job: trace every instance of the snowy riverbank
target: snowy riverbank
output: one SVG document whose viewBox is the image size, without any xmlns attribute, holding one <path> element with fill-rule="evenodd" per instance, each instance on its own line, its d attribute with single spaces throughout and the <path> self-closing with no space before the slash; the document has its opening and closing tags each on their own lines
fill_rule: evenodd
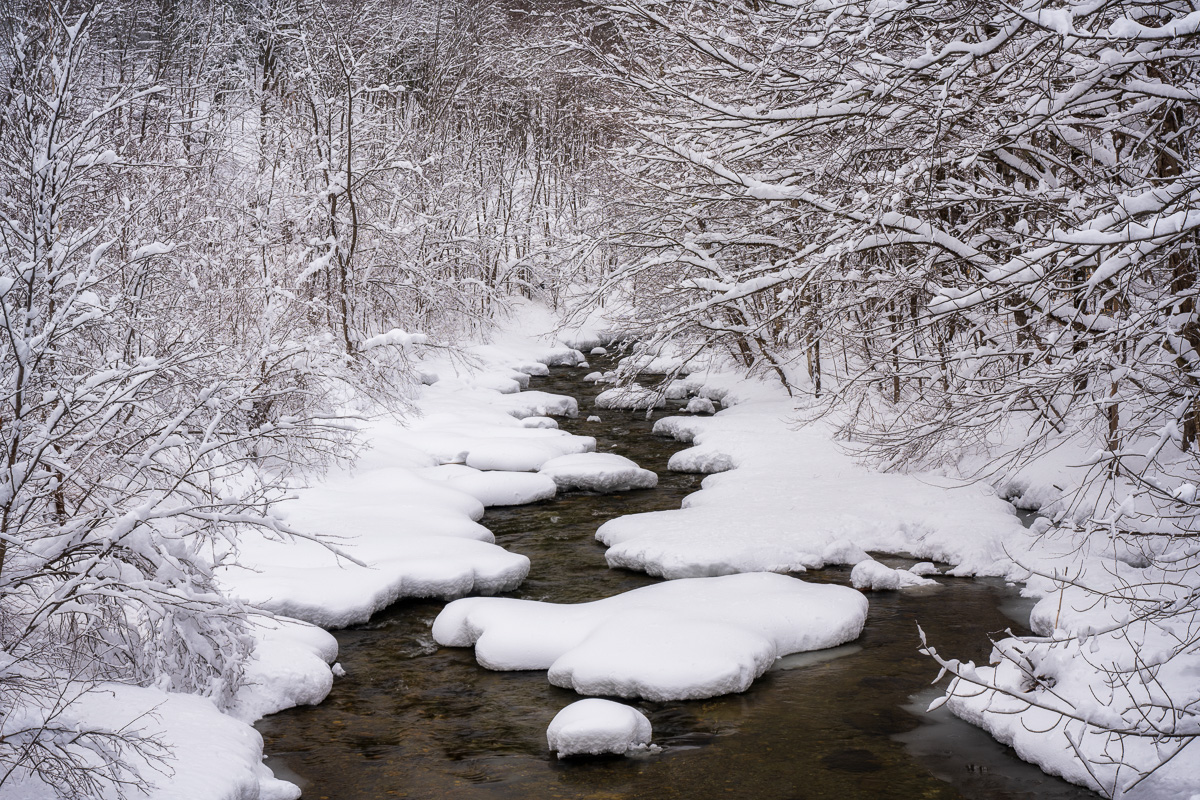
<svg viewBox="0 0 1200 800">
<path fill-rule="evenodd" d="M 266 714 L 323 700 L 333 686 L 337 645 L 324 629 L 356 624 L 402 597 L 454 598 L 503 592 L 518 586 L 530 568 L 528 559 L 500 548 L 479 521 L 485 507 L 543 500 L 596 469 L 616 491 L 649 479 L 617 457 L 588 459 L 596 441 L 559 431 L 553 417 L 580 413 L 574 398 L 521 390 L 550 364 L 585 367 L 583 354 L 569 346 L 536 344 L 514 334 L 470 350 L 468 360 L 425 360 L 416 415 L 405 423 L 379 419 L 362 424 L 361 435 L 371 446 L 351 469 L 335 470 L 278 508 L 300 537 L 242 536 L 234 563 L 217 568 L 228 593 L 279 617 L 260 622 L 244 685 L 227 715 L 202 698 L 128 686 L 111 686 L 76 708 L 77 724 L 144 724 L 172 751 L 161 772 L 150 771 L 153 798 L 278 800 L 298 797 L 298 788 L 274 778 L 262 764 L 262 737 L 249 725 Z M 1072 747 L 1099 754 L 1104 744 L 1084 727 L 1090 715 L 1111 714 L 1120 700 L 1095 664 L 1123 653 L 1118 637 L 1105 633 L 1124 608 L 1096 609 L 1088 597 L 1031 574 L 1074 565 L 1097 571 L 1113 560 L 1107 550 L 1073 561 L 1071 541 L 1029 531 L 991 487 L 933 475 L 880 473 L 863 466 L 837 445 L 824 425 L 795 426 L 796 403 L 778 386 L 712 370 L 692 374 L 670 386 L 669 395 L 703 411 L 719 403 L 719 414 L 664 417 L 655 430 L 693 445 L 671 458 L 672 470 L 711 473 L 679 509 L 618 517 L 598 529 L 609 564 L 675 580 L 758 572 L 800 572 L 829 565 L 872 564 L 868 551 L 944 563 L 951 574 L 1031 579 L 1026 593 L 1044 598 L 1033 612 L 1033 628 L 1048 639 L 1042 650 L 1013 658 L 1014 643 L 999 646 L 1010 659 L 994 667 L 965 668 L 992 689 L 960 691 L 949 707 L 1048 771 L 1097 789 L 1124 776 L 1085 771 Z M 814 642 L 779 644 L 793 633 L 780 629 L 762 640 L 751 608 L 733 631 L 726 617 L 687 624 L 720 628 L 727 638 L 750 641 L 745 653 L 695 679 L 676 675 L 654 629 L 645 634 L 646 646 L 612 658 L 569 653 L 592 628 L 578 623 L 584 614 L 598 631 L 608 622 L 587 609 L 505 600 L 464 602 L 443 622 L 446 644 L 467 645 L 483 634 L 524 658 L 535 649 L 553 681 L 587 694 L 695 698 L 744 689 L 781 653 L 844 641 L 858 634 L 816 630 Z M 1200 781 L 1189 760 L 1170 762 L 1133 795 L 1148 798 L 1189 798 Z M 0 792 L 5 800 L 50 797 L 27 781 Z M 649 394 L 614 391 L 603 400 L 610 408 L 647 402 Z M 1188 691 L 1189 661 L 1183 671 L 1163 675 L 1171 691 Z M 1147 626 L 1141 645 L 1162 648 L 1162 629 Z M 906 584 L 880 564 L 875 587 Z M 486 646 L 478 655 L 493 668 L 530 668 L 498 661 Z M 526 619 L 556 616 L 552 636 Z M 486 609 L 495 633 L 466 613 Z M 678 632 L 684 645 L 700 641 L 685 624 Z M 1082 716 L 1075 728 L 1060 723 L 1064 711 Z M 639 602 L 632 593 L 609 605 L 615 609 Z M 651 686 L 646 670 L 667 676 Z M 1148 762 L 1162 753 L 1132 751 Z M 1109 703 L 1086 700 L 1108 691 Z M 860 615 L 841 627 L 862 628 Z"/>
<path fill-rule="evenodd" d="M 414 402 L 416 413 L 403 423 L 388 417 L 361 423 L 359 435 L 368 448 L 351 469 L 334 470 L 273 509 L 298 535 L 272 535 L 259 529 L 242 533 L 215 571 L 226 593 L 270 614 L 254 624 L 256 647 L 245 669 L 245 681 L 225 714 L 208 699 L 133 686 L 105 685 L 87 693 L 62 716 L 68 724 L 106 730 L 143 730 L 159 740 L 144 771 L 153 800 L 278 800 L 300 796 L 298 788 L 273 778 L 262 762 L 262 738 L 250 725 L 261 717 L 296 705 L 318 703 L 330 692 L 336 671 L 337 642 L 324 629 L 358 623 L 402 597 L 453 597 L 506 591 L 518 585 L 529 570 L 528 560 L 494 545 L 491 533 L 477 522 L 486 506 L 530 502 L 554 496 L 555 477 L 526 472 L 555 457 L 594 451 L 594 440 L 561 432 L 549 415 L 575 415 L 574 398 L 522 391 L 530 374 L 544 374 L 548 364 L 572 365 L 585 359 L 570 347 L 503 337 L 499 343 L 471 348 L 458 360 L 426 358 L 419 367 L 426 380 Z M 54 793 L 34 775 L 11 778 L 0 791 L 3 800 L 39 800 Z"/>
<path fill-rule="evenodd" d="M 671 458 L 671 469 L 710 473 L 679 510 L 630 515 L 607 522 L 597 533 L 611 564 L 673 579 L 763 570 L 794 572 L 869 559 L 867 551 L 945 562 L 955 576 L 998 576 L 1024 584 L 1023 595 L 1039 599 L 1029 622 L 1037 637 L 1001 639 L 988 666 L 944 660 L 956 680 L 948 707 L 1046 771 L 1111 796 L 1188 800 L 1200 794 L 1200 759 L 1187 748 L 1200 733 L 1177 725 L 1169 709 L 1200 704 L 1200 654 L 1193 645 L 1200 622 L 1193 613 L 1175 613 L 1198 589 L 1194 554 L 1187 541 L 1155 536 L 1131 546 L 1127 537 L 1088 537 L 1068 526 L 1053 528 L 1043 518 L 1027 530 L 992 485 L 933 474 L 882 473 L 863 466 L 834 441 L 830 426 L 820 421 L 797 427 L 795 402 L 780 386 L 717 370 L 699 370 L 670 385 L 668 396 L 716 401 L 724 408 L 714 416 L 679 416 L 660 419 L 655 430 L 694 445 Z M 1018 475 L 1024 498 L 1046 497 L 1056 504 L 1088 461 L 1059 455 L 1052 467 L 1041 464 Z M 646 391 L 613 389 L 602 400 L 611 407 L 645 407 L 654 397 Z M 672 359 L 659 358 L 659 369 L 679 368 Z M 1011 492 L 1013 479 L 1008 477 L 999 488 Z"/>
</svg>

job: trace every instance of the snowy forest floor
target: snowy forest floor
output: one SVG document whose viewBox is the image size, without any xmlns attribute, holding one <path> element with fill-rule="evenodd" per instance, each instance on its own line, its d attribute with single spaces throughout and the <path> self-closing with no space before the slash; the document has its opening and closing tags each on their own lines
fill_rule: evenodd
<svg viewBox="0 0 1200 800">
<path fill-rule="evenodd" d="M 995 576 L 1026 583 L 1026 595 L 1043 598 L 1032 613 L 1032 627 L 1045 642 L 1023 652 L 1014 643 L 1000 642 L 994 666 L 954 665 L 981 685 L 957 684 L 949 707 L 1049 772 L 1109 794 L 1118 794 L 1138 764 L 1153 765 L 1167 744 L 1126 741 L 1125 766 L 1101 766 L 1109 737 L 1090 725 L 1127 700 L 1096 665 L 1122 664 L 1129 651 L 1159 646 L 1179 628 L 1140 626 L 1141 640 L 1129 641 L 1127 606 L 1115 599 L 1100 604 L 1050 575 L 1129 582 L 1141 567 L 1130 554 L 1099 546 L 1081 554 L 1074 538 L 1022 525 L 1011 506 L 987 483 L 965 483 L 942 475 L 881 473 L 864 467 L 838 444 L 824 423 L 796 426 L 796 404 L 781 387 L 711 368 L 691 373 L 666 389 L 675 398 L 695 397 L 721 404 L 719 414 L 667 417 L 655 429 L 693 445 L 671 458 L 671 469 L 710 474 L 680 508 L 612 519 L 597 532 L 610 564 L 674 580 L 759 572 L 799 573 L 828 565 L 855 565 L 856 587 L 894 590 L 920 581 L 873 561 L 867 551 L 941 562 L 956 576 Z M 218 571 L 227 592 L 271 614 L 258 623 L 257 647 L 231 715 L 222 714 L 207 700 L 146 688 L 114 686 L 72 709 L 78 724 L 145 727 L 170 749 L 150 796 L 157 799 L 297 798 L 297 787 L 274 779 L 262 764 L 262 738 L 249 726 L 260 717 L 295 705 L 318 703 L 329 693 L 336 673 L 336 642 L 322 630 L 358 623 L 403 597 L 449 598 L 510 591 L 528 574 L 529 560 L 500 548 L 479 521 L 485 507 L 531 502 L 554 495 L 555 481 L 537 470 L 551 459 L 594 451 L 595 440 L 559 431 L 552 417 L 579 413 L 573 398 L 521 390 L 549 364 L 585 367 L 583 352 L 609 339 L 593 331 L 577 331 L 548 346 L 528 334 L 553 325 L 545 311 L 528 307 L 519 328 L 467 349 L 467 358 L 426 360 L 415 414 L 403 423 L 382 418 L 361 424 L 366 449 L 353 468 L 326 474 L 282 505 L 290 524 L 315 539 L 248 534 L 239 543 L 236 560 Z M 1200 786 L 1200 760 L 1176 757 L 1137 787 L 1137 796 L 1188 799 Z M 1195 692 L 1196 659 L 1162 676 L 1163 692 Z M 53 796 L 31 780 L 6 784 L 0 798 L 32 800 Z M 615 388 L 601 397 L 610 408 L 647 403 L 647 392 Z"/>
</svg>

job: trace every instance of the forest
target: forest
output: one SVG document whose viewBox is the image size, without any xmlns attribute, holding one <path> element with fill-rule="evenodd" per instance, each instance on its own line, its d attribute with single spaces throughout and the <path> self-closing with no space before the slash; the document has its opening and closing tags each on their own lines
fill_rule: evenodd
<svg viewBox="0 0 1200 800">
<path fill-rule="evenodd" d="M 271 627 L 292 616 L 326 629 L 358 624 L 400 598 L 513 592 L 530 568 L 511 562 L 456 588 L 400 589 L 416 556 L 398 556 L 377 603 L 358 615 L 238 581 L 238 567 L 274 581 L 268 547 L 307 548 L 344 567 L 382 569 L 326 518 L 314 492 L 390 453 L 407 468 L 550 475 L 559 489 L 583 487 L 523 459 L 535 433 L 548 458 L 582 454 L 547 416 L 576 416 L 577 407 L 544 397 L 520 412 L 501 383 L 611 351 L 597 407 L 649 413 L 676 399 L 716 422 L 770 400 L 776 444 L 757 452 L 731 432 L 663 421 L 654 430 L 710 449 L 683 472 L 779 472 L 827 451 L 873 480 L 939 481 L 979 493 L 979 521 L 939 494 L 911 518 L 884 515 L 837 531 L 787 557 L 769 530 L 753 546 L 772 554 L 702 568 L 660 537 L 634 554 L 616 520 L 598 531 L 610 565 L 682 581 L 875 563 L 871 554 L 909 555 L 959 576 L 1000 577 L 1039 599 L 1027 632 L 993 636 L 991 666 L 978 665 L 912 633 L 932 676 L 949 675 L 939 701 L 1045 770 L 1107 797 L 1190 798 L 1200 787 L 1200 180 L 1200 6 L 1170 0 L 135 0 L 9 0 L 0 20 L 0 798 L 295 797 L 299 789 L 268 776 L 251 744 L 246 788 L 161 787 L 176 751 L 170 702 L 118 723 L 121 686 L 203 705 L 214 732 L 294 705 L 320 702 L 339 668 L 317 659 L 323 688 L 260 703 Z M 447 444 L 499 435 L 427 428 L 482 391 L 500 391 L 512 447 Z M 440 616 L 432 634 L 441 645 L 465 637 Z M 528 343 L 542 320 L 558 348 Z M 807 525 L 761 512 L 765 529 Z M 646 488 L 635 482 L 586 485 L 599 492 Z M 827 501 L 855 505 L 854 485 Z M 580 695 L 659 696 L 578 688 Z M 806 491 L 779 479 L 780 497 Z M 1036 519 L 1019 526 L 1008 504 Z"/>
</svg>

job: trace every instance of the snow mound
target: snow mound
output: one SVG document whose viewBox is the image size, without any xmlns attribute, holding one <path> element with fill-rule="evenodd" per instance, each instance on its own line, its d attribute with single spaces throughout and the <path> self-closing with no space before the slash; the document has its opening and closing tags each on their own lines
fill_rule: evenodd
<svg viewBox="0 0 1200 800">
<path fill-rule="evenodd" d="M 674 453 L 668 461 L 668 468 L 672 471 L 689 473 L 712 474 L 734 470 L 738 465 L 734 457 L 728 453 L 716 449 L 696 446 Z"/>
<path fill-rule="evenodd" d="M 310 622 L 325 628 L 338 628 L 359 623 L 403 597 L 457 598 L 471 593 L 496 594 L 517 588 L 529 572 L 529 559 L 487 542 L 452 537 L 392 535 L 342 544 L 342 549 L 367 567 L 337 556 L 334 551 L 308 539 L 280 540 L 246 534 L 241 541 L 241 565 L 222 567 L 218 574 L 228 594 L 270 612 Z"/>
<path fill-rule="evenodd" d="M 866 619 L 867 600 L 860 592 L 843 586 L 810 584 L 784 575 L 759 573 L 666 582 L 590 603 L 565 605 L 506 598 L 466 598 L 449 603 L 433 623 L 434 640 L 445 646 L 474 646 L 478 663 L 493 670 L 547 670 L 550 683 L 585 694 L 641 697 L 656 701 L 696 699 L 744 691 L 783 654 L 832 647 L 857 638 Z"/>
<path fill-rule="evenodd" d="M 568 346 L 559 346 L 549 349 L 541 358 L 541 362 L 549 366 L 574 366 L 586 360 L 583 353 L 578 350 Z M 585 347 L 592 342 L 588 340 L 584 344 Z"/>
<path fill-rule="evenodd" d="M 503 410 L 508 414 L 519 419 L 531 417 L 559 416 L 573 418 L 578 416 L 578 404 L 575 398 L 541 391 L 523 391 L 516 393 L 498 394 L 489 398 L 491 405 Z"/>
<path fill-rule="evenodd" d="M 685 412 L 696 414 L 713 414 L 717 411 L 712 401 L 707 398 L 699 397 L 693 397 L 688 402 L 685 408 Z"/>
<path fill-rule="evenodd" d="M 502 394 L 514 394 L 519 392 L 529 384 L 529 375 L 524 373 L 502 374 L 489 372 L 477 376 L 470 382 L 475 388 L 490 389 Z"/>
<path fill-rule="evenodd" d="M 525 428 L 546 429 L 556 429 L 559 427 L 557 421 L 550 417 L 542 416 L 533 416 L 521 419 L 521 426 Z"/>
<path fill-rule="evenodd" d="M 555 458 L 544 463 L 539 472 L 553 480 L 560 490 L 577 489 L 605 493 L 654 488 L 659 480 L 655 473 L 641 468 L 632 460 L 612 453 L 583 453 Z"/>
<path fill-rule="evenodd" d="M 598 371 L 586 374 L 582 380 L 591 383 L 596 383 L 604 380 L 604 374 Z"/>
<path fill-rule="evenodd" d="M 466 454 L 465 463 L 469 466 L 481 470 L 524 472 L 535 472 L 548 461 L 559 456 L 595 451 L 595 438 L 565 435 L 556 437 L 533 438 L 529 437 L 500 437 L 479 440 Z"/>
<path fill-rule="evenodd" d="M 606 355 L 608 352 L 606 348 L 602 346 L 598 346 L 593 348 L 589 351 L 589 355 Z"/>
<path fill-rule="evenodd" d="M 244 668 L 244 681 L 234 698 L 229 714 L 249 724 L 269 714 L 300 705 L 315 705 L 325 699 L 332 687 L 333 673 L 329 665 L 337 658 L 338 648 L 336 639 L 323 629 L 297 620 L 278 617 L 254 619 L 255 650 Z"/>
<path fill-rule="evenodd" d="M 469 474 L 463 474 L 448 480 L 447 484 L 455 489 L 466 493 L 478 499 L 485 507 L 518 505 L 543 501 L 554 497 L 557 490 L 555 482 L 542 475 L 526 472 L 487 472 L 471 469 Z"/>
<path fill-rule="evenodd" d="M 936 581 L 922 577 L 908 570 L 891 568 L 877 561 L 867 560 L 860 562 L 853 567 L 851 574 L 851 582 L 855 589 L 877 591 L 896 590 L 918 586 L 938 585 Z"/>
<path fill-rule="evenodd" d="M 666 399 L 662 393 L 635 384 L 628 387 L 616 387 L 600 393 L 594 401 L 597 408 L 604 409 L 615 409 L 646 410 L 652 408 L 660 408 L 666 405 Z"/>
<path fill-rule="evenodd" d="M 633 750 L 646 749 L 649 745 L 652 734 L 651 724 L 645 715 L 630 706 L 604 699 L 588 698 L 574 703 L 564 708 L 554 717 L 547 730 L 547 739 L 550 750 L 557 752 L 559 758 L 575 755 L 625 754 Z"/>
<path fill-rule="evenodd" d="M 549 374 L 549 370 L 547 365 L 540 362 L 535 361 L 531 362 L 518 362 L 512 365 L 512 369 L 531 376 L 545 376 Z"/>
</svg>

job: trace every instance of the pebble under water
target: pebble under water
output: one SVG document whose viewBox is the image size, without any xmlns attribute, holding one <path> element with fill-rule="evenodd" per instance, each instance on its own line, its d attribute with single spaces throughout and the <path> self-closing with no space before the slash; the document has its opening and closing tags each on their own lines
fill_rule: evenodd
<svg viewBox="0 0 1200 800">
<path fill-rule="evenodd" d="M 918 622 L 941 653 L 986 663 L 991 633 L 1026 632 L 1018 620 L 1029 612 L 1014 588 L 996 580 L 939 577 L 940 588 L 869 594 L 870 614 L 861 638 L 835 650 L 787 657 L 743 694 L 698 701 L 663 703 L 630 702 L 649 716 L 661 754 L 561 761 L 547 750 L 545 731 L 554 714 L 580 696 L 549 685 L 544 672 L 490 672 L 478 666 L 470 648 L 438 648 L 429 629 L 443 602 L 402 601 L 359 626 L 335 632 L 346 674 L 320 706 L 291 709 L 259 721 L 269 764 L 277 776 L 301 785 L 306 800 L 374 800 L 378 798 L 510 798 L 514 800 L 641 798 L 797 800 L 808 798 L 949 798 L 1069 800 L 1098 796 L 1042 773 L 980 731 L 940 710 L 930 715 L 922 711 L 939 692 L 929 686 L 939 670 L 918 651 Z M 627 456 L 661 477 L 658 489 L 603 496 L 572 492 L 542 504 L 489 510 L 483 521 L 503 547 L 530 556 L 533 569 L 515 597 L 558 602 L 584 602 L 657 582 L 644 574 L 608 569 L 594 532 L 605 520 L 625 514 L 678 507 L 683 497 L 699 488 L 701 476 L 668 472 L 667 459 L 685 445 L 651 434 L 653 420 L 675 410 L 657 411 L 649 421 L 642 412 L 592 411 L 592 401 L 599 388 L 582 381 L 585 369 L 555 368 L 547 378 L 534 378 L 530 387 L 579 397 L 581 417 L 559 422 L 564 430 L 596 437 L 599 450 Z M 849 584 L 848 568 L 803 573 L 804 580 Z M 913 560 L 880 558 L 893 566 L 908 566 Z M 595 412 L 603 422 L 584 421 Z"/>
</svg>

